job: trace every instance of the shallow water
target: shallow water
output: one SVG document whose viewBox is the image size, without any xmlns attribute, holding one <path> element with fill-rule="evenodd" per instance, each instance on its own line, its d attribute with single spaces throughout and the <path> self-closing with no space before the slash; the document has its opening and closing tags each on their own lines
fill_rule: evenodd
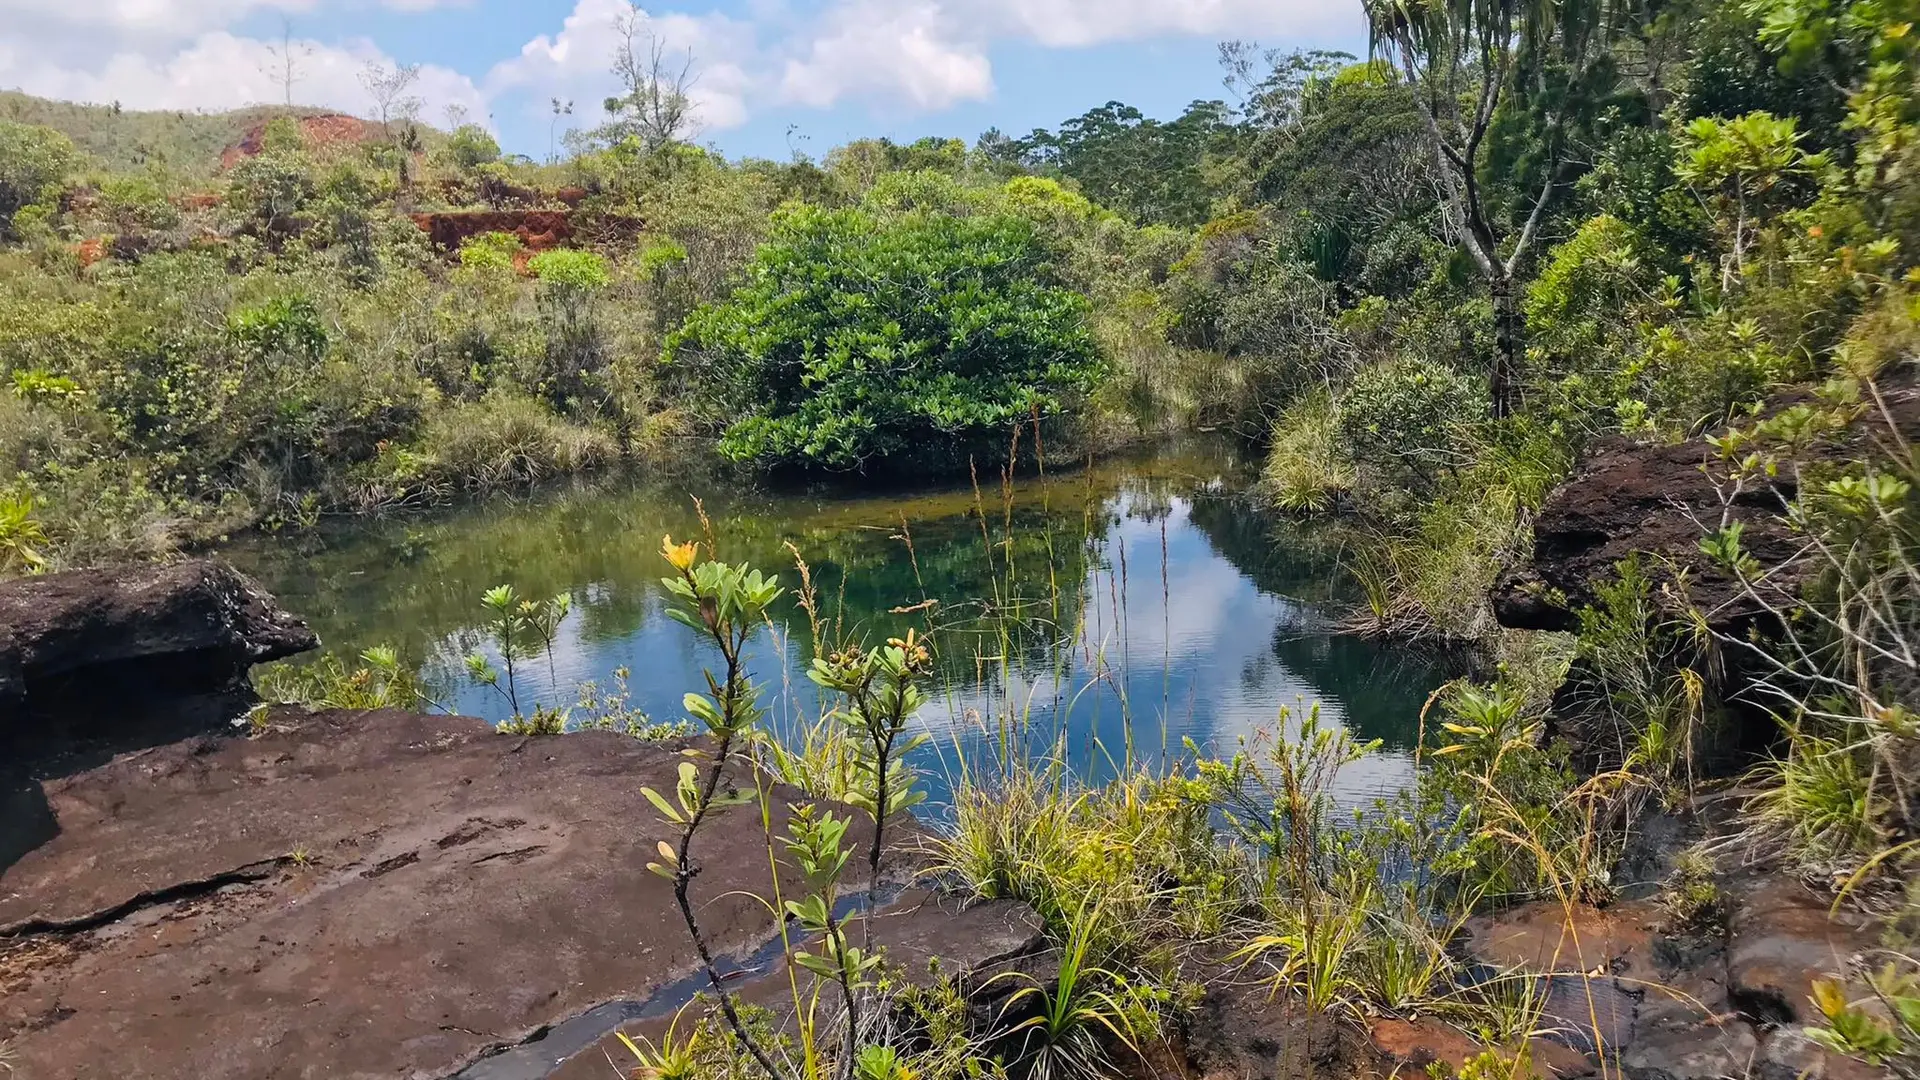
<svg viewBox="0 0 1920 1080">
<path fill-rule="evenodd" d="M 228 555 L 315 627 L 328 649 L 346 656 L 389 643 L 419 668 L 444 707 L 496 720 L 511 712 L 497 691 L 464 681 L 462 656 L 480 647 L 480 593 L 503 582 L 534 598 L 571 590 L 575 608 L 552 655 L 519 668 L 521 703 L 574 704 L 585 680 L 610 689 L 615 668 L 628 668 L 631 703 L 661 722 L 682 718 L 681 699 L 716 657 L 662 612 L 660 538 L 701 535 L 692 495 L 700 496 L 724 558 L 752 563 L 798 586 L 791 543 L 810 565 L 826 636 L 841 632 L 876 643 L 911 626 L 933 634 L 940 670 L 932 701 L 917 720 L 934 738 L 919 753 L 937 808 L 960 769 L 989 770 L 1012 755 L 1043 756 L 1095 782 L 1132 762 L 1162 762 L 1188 739 L 1210 752 L 1232 753 L 1238 740 L 1272 736 L 1308 707 L 1385 747 L 1341 776 L 1339 797 L 1355 805 L 1406 786 L 1421 703 L 1446 674 L 1423 656 L 1331 632 L 1342 580 L 1336 543 L 1261 515 L 1243 496 L 1258 460 L 1228 441 L 1193 439 L 1068 472 L 917 490 L 776 490 L 703 477 L 602 482 L 420 518 L 362 522 L 296 537 L 252 539 Z M 814 634 L 789 593 L 751 649 L 752 671 L 764 687 L 772 725 L 790 738 L 820 716 L 821 698 L 803 676 Z"/>
</svg>

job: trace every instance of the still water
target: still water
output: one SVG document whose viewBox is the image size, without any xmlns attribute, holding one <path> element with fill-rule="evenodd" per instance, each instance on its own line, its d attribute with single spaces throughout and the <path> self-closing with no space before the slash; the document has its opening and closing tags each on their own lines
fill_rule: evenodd
<svg viewBox="0 0 1920 1080">
<path fill-rule="evenodd" d="M 396 646 L 447 709 L 497 720 L 510 712 L 499 693 L 465 680 L 463 656 L 482 650 L 480 594 L 502 582 L 533 598 L 570 591 L 574 606 L 551 656 L 520 667 L 521 704 L 572 705 L 588 680 L 608 690 L 616 668 L 629 671 L 630 702 L 658 722 L 682 719 L 681 698 L 718 658 L 663 612 L 661 539 L 702 536 L 698 495 L 723 558 L 779 573 L 784 585 L 798 586 L 795 551 L 811 568 L 824 635 L 878 642 L 912 627 L 932 635 L 940 673 L 918 723 L 933 736 L 916 763 L 928 774 L 935 812 L 960 770 L 987 770 L 1015 755 L 1043 757 L 1091 781 L 1181 755 L 1188 738 L 1208 752 L 1232 753 L 1240 740 L 1280 736 L 1306 707 L 1385 747 L 1341 776 L 1339 797 L 1355 805 L 1408 784 L 1420 705 L 1446 674 L 1425 657 L 1333 632 L 1343 581 L 1336 543 L 1262 515 L 1244 496 L 1258 459 L 1228 441 L 1190 440 L 1064 472 L 920 490 L 774 490 L 700 475 L 603 482 L 422 518 L 364 522 L 296 537 L 250 540 L 229 556 L 310 622 L 329 650 L 347 658 L 380 643 Z M 816 634 L 789 591 L 750 651 L 774 730 L 791 739 L 821 716 L 821 697 L 804 677 Z"/>
</svg>

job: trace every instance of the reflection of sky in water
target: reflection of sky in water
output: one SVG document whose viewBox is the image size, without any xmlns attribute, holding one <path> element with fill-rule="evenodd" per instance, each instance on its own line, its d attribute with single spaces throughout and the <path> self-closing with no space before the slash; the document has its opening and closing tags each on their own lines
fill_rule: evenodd
<svg viewBox="0 0 1920 1080">
<path fill-rule="evenodd" d="M 1024 754 L 1059 756 L 1076 775 L 1098 782 L 1128 758 L 1149 763 L 1181 753 L 1184 738 L 1211 752 L 1232 753 L 1237 740 L 1276 730 L 1283 707 L 1301 710 L 1318 701 L 1323 719 L 1350 725 L 1359 737 L 1385 739 L 1383 751 L 1343 772 L 1339 793 L 1344 802 L 1363 802 L 1404 787 L 1411 775 L 1411 744 L 1419 707 L 1439 676 L 1415 658 L 1326 632 L 1322 615 L 1303 603 L 1260 586 L 1195 522 L 1193 498 L 1150 499 L 1126 485 L 1103 504 L 1112 524 L 1096 544 L 1082 591 L 1084 611 L 1062 615 L 1072 647 L 1064 652 L 1029 649 L 1004 666 L 988 659 L 981 678 L 966 657 L 947 656 L 947 678 L 917 721 L 935 738 L 919 753 L 938 805 L 961 767 L 987 768 L 999 757 L 1000 717 L 1025 716 L 1014 744 Z M 553 655 L 521 668 L 521 701 L 572 701 L 577 684 L 592 679 L 607 687 L 614 668 L 630 669 L 631 702 L 659 721 L 680 718 L 682 694 L 703 684 L 698 672 L 717 658 L 685 628 L 661 616 L 662 592 L 649 582 L 645 614 L 630 633 L 588 634 L 581 614 L 611 591 L 607 582 L 574 584 L 577 614 L 564 625 Z M 820 698 L 804 676 L 804 649 L 774 633 L 762 633 L 752 647 L 751 670 L 762 685 L 775 729 L 791 732 L 820 715 Z M 498 720 L 509 711 L 494 690 L 467 685 L 453 690 L 443 703 L 458 711 Z M 980 544 L 976 524 L 914 523 L 924 563 L 936 542 Z M 475 642 L 469 630 L 442 640 L 437 665 L 452 665 Z M 971 652 L 990 638 L 944 633 L 935 639 L 950 651 Z"/>
</svg>

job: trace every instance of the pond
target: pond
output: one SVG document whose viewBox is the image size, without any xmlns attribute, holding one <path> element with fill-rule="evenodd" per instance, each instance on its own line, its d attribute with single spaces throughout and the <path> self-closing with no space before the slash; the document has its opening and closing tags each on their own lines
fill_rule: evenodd
<svg viewBox="0 0 1920 1080">
<path fill-rule="evenodd" d="M 681 700 L 717 657 L 663 612 L 661 539 L 702 536 L 702 507 L 723 558 L 778 573 L 789 590 L 750 652 L 774 730 L 793 741 L 821 716 L 821 697 L 803 676 L 817 633 L 796 603 L 796 553 L 809 564 L 824 639 L 849 636 L 874 644 L 913 627 L 932 636 L 939 668 L 930 703 L 915 721 L 933 737 L 918 753 L 937 808 L 962 770 L 988 770 L 1016 755 L 1043 758 L 1091 782 L 1180 755 L 1188 738 L 1208 752 L 1231 753 L 1239 740 L 1271 736 L 1308 707 L 1385 747 L 1340 776 L 1338 797 L 1358 805 L 1409 783 L 1420 706 L 1448 673 L 1423 655 L 1334 632 L 1344 581 L 1336 542 L 1263 515 L 1246 495 L 1259 459 L 1230 441 L 1196 437 L 1067 471 L 930 488 L 780 490 L 694 474 L 588 483 L 426 517 L 365 521 L 288 538 L 252 538 L 228 556 L 310 622 L 329 650 L 347 659 L 374 645 L 393 645 L 421 674 L 441 707 L 498 721 L 511 712 L 496 690 L 466 680 L 464 656 L 484 646 L 480 594 L 504 582 L 531 598 L 571 592 L 574 606 L 550 655 L 519 669 L 521 701 L 572 706 L 588 681 L 609 692 L 624 668 L 629 704 L 658 722 L 683 719 Z"/>
</svg>

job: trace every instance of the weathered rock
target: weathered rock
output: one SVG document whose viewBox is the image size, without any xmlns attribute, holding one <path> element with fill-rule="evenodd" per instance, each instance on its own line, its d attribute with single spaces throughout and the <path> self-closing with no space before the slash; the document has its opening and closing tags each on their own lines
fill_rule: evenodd
<svg viewBox="0 0 1920 1080">
<path fill-rule="evenodd" d="M 1184 1042 L 1189 1074 L 1208 1080 L 1289 1080 L 1312 1075 L 1366 1075 L 1365 1059 L 1379 1059 L 1363 1033 L 1324 1014 L 1312 1015 L 1294 995 L 1276 989 L 1272 980 L 1259 978 L 1235 966 L 1202 965 L 1188 974 L 1207 989 L 1189 1019 Z"/>
<path fill-rule="evenodd" d="M 1891 1070 L 1828 1051 L 1807 1037 L 1804 1026 L 1788 1025 L 1773 1029 L 1763 1036 L 1753 1074 L 1754 1080 L 1890 1080 L 1894 1075 Z"/>
<path fill-rule="evenodd" d="M 1633 1040 L 1620 1056 L 1621 1073 L 1631 1080 L 1736 1080 L 1747 1077 L 1758 1051 L 1758 1041 L 1752 1026 L 1734 1018 L 1680 1020 L 1676 1019 L 1642 1020 Z"/>
<path fill-rule="evenodd" d="M 1766 878 L 1742 896 L 1730 917 L 1728 956 L 1729 990 L 1735 1004 L 1755 1019 L 1771 1022 L 1804 1022 L 1818 1017 L 1810 1002 L 1813 981 L 1823 977 L 1844 979 L 1849 974 L 1851 958 L 1876 944 L 1863 919 L 1853 915 L 1830 913 L 1830 900 L 1818 896 L 1794 879 Z"/>
<path fill-rule="evenodd" d="M 968 905 L 917 887 L 884 906 L 874 921 L 873 936 L 891 969 L 908 985 L 927 986 L 939 979 L 952 979 L 966 985 L 982 972 L 1037 952 L 1044 944 L 1044 923 L 1028 905 L 1015 901 L 990 901 Z M 602 1080 L 609 1075 L 607 1061 L 635 1064 L 615 1032 L 644 1045 L 658 1045 L 670 1025 L 683 1035 L 702 1017 L 718 1007 L 679 1009 L 689 1004 L 682 995 L 658 994 L 648 1004 L 632 1003 L 632 1011 L 645 1013 L 627 1022 L 589 1025 L 579 1032 L 593 1038 L 584 1048 L 562 1025 L 541 1040 L 482 1061 L 460 1074 L 459 1080 Z M 776 937 L 750 963 L 751 974 L 727 986 L 738 1000 L 766 1008 L 783 1018 L 793 1016 L 792 987 L 810 988 L 812 976 L 788 968 Z M 863 940 L 864 928 L 860 916 L 849 917 L 848 932 L 855 942 Z M 687 992 L 708 990 L 698 973 L 684 982 Z"/>
<path fill-rule="evenodd" d="M 1678 580 L 1660 566 L 1682 570 L 1688 599 L 1718 632 L 1737 632 L 1762 613 L 1736 581 L 1698 549 L 1707 522 L 1721 521 L 1721 495 L 1702 467 L 1715 451 L 1702 439 L 1670 445 L 1640 444 L 1616 438 L 1602 442 L 1567 482 L 1554 491 L 1533 521 L 1535 545 L 1531 563 L 1513 567 L 1495 588 L 1492 606 L 1501 625 L 1521 629 L 1570 630 L 1577 626 L 1577 611 L 1598 601 L 1596 586 L 1613 580 L 1618 562 L 1638 553 L 1661 582 Z M 1785 472 L 1772 488 L 1751 488 L 1732 501 L 1731 518 L 1743 524 L 1742 547 L 1765 567 L 1786 563 L 1799 547 L 1781 515 L 1782 506 L 1796 494 Z M 1880 387 L 1894 428 L 1909 442 L 1920 436 L 1920 391 L 1909 376 Z M 1854 439 L 1813 453 L 1834 459 L 1855 452 L 1853 447 L 1886 434 L 1888 421 L 1875 409 L 1861 423 Z M 1806 398 L 1802 391 L 1775 400 L 1776 409 Z M 1774 586 L 1790 591 L 1796 582 L 1770 574 Z"/>
<path fill-rule="evenodd" d="M 1369 1025 L 1369 1035 L 1373 1048 L 1387 1061 L 1420 1072 L 1439 1062 L 1457 1071 L 1470 1059 L 1482 1052 L 1484 1048 L 1478 1041 L 1453 1026 L 1431 1019 L 1406 1020 L 1393 1018 L 1378 1018 Z"/>
<path fill-rule="evenodd" d="M 1565 906 L 1553 901 L 1541 901 L 1470 919 L 1466 925 L 1468 954 L 1477 961 L 1501 970 L 1523 970 L 1541 974 L 1627 971 L 1651 969 L 1652 939 L 1660 917 L 1656 908 L 1646 902 L 1624 902 L 1602 909 L 1583 904 Z"/>
<path fill-rule="evenodd" d="M 281 713 L 258 739 L 203 738 L 125 755 L 100 768 L 43 785 L 59 833 L 0 873 L 0 1039 L 12 1039 L 22 1076 L 205 1080 L 325 1076 L 443 1077 L 607 1002 L 643 1002 L 693 972 L 694 956 L 667 882 L 643 870 L 665 832 L 640 787 L 672 788 L 680 759 L 673 749 L 605 732 L 532 739 L 498 735 L 479 720 L 394 713 Z M 769 893 L 768 841 L 755 806 L 725 809 L 699 839 L 694 900 L 717 952 L 739 957 L 775 935 L 775 920 L 755 895 Z M 798 792 L 777 787 L 769 796 L 777 832 Z"/>
<path fill-rule="evenodd" d="M 1375 1019 L 1367 1026 L 1371 1048 L 1399 1075 L 1425 1075 L 1430 1066 L 1441 1063 L 1457 1073 L 1467 1061 L 1485 1051 L 1485 1045 L 1453 1026 L 1431 1018 L 1403 1019 L 1384 1017 Z M 1535 1038 L 1528 1041 L 1528 1056 L 1536 1072 L 1549 1080 L 1576 1080 L 1598 1072 L 1596 1063 L 1580 1052 L 1544 1038 Z"/>
<path fill-rule="evenodd" d="M 1655 967 L 1653 942 L 1659 917 L 1649 902 L 1625 901 L 1604 909 L 1542 901 L 1471 919 L 1466 926 L 1465 950 L 1471 959 L 1508 979 L 1530 973 L 1544 978 L 1546 997 L 1539 1020 L 1549 1040 L 1584 1054 L 1613 1055 L 1632 1038 L 1637 1003 Z"/>
<path fill-rule="evenodd" d="M 1727 995 L 1723 954 L 1715 953 L 1711 961 L 1693 969 L 1665 974 L 1644 983 L 1644 995 L 1636 1015 L 1633 1038 L 1623 1045 L 1619 1058 L 1621 1074 L 1633 1080 L 1719 1080 L 1748 1077 L 1760 1043 L 1754 1026 L 1734 1010 Z"/>
<path fill-rule="evenodd" d="M 0 742 L 11 742 L 17 754 L 25 744 L 73 734 L 110 734 L 142 723 L 143 714 L 163 709 L 171 699 L 221 693 L 243 682 L 248 666 L 290 656 L 315 647 L 317 640 L 303 622 L 283 611 L 267 593 L 226 564 L 212 560 L 195 560 L 166 565 L 64 573 L 0 583 Z"/>
</svg>

